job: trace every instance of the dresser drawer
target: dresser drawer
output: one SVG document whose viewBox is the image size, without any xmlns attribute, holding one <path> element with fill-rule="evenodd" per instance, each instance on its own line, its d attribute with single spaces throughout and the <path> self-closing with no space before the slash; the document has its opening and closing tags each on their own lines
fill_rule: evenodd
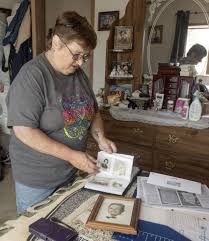
<svg viewBox="0 0 209 241">
<path fill-rule="evenodd" d="M 185 128 L 165 127 L 159 127 L 157 131 L 156 140 L 156 145 L 157 149 L 171 150 L 175 152 L 181 152 L 182 154 L 187 153 L 195 153 L 200 154 L 209 155 L 209 131 L 208 129 L 202 130 L 193 129 L 189 128 Z"/>
<path fill-rule="evenodd" d="M 165 80 L 166 84 L 169 83 L 167 84 L 174 83 L 178 83 L 179 79 L 179 77 L 177 76 L 166 76 L 166 82 Z"/>
<path fill-rule="evenodd" d="M 166 83 L 165 85 L 165 89 L 177 89 L 178 85 L 178 83 Z"/>
<path fill-rule="evenodd" d="M 107 136 L 111 139 L 121 141 L 128 142 L 126 143 L 139 144 L 145 146 L 152 146 L 153 142 L 154 134 L 154 130 L 151 125 L 148 125 L 134 122 L 130 122 L 111 120 L 113 121 L 106 121 L 104 122 L 105 132 Z"/>
<path fill-rule="evenodd" d="M 89 154 L 96 158 L 97 156 L 97 154 L 99 150 L 98 144 L 96 142 L 91 136 L 89 136 L 87 142 L 87 149 L 86 149 Z"/>
<path fill-rule="evenodd" d="M 189 179 L 202 182 L 202 183 L 209 184 L 209 165 L 208 156 L 198 155 L 185 155 L 184 153 L 180 154 L 168 152 L 164 152 L 156 151 L 154 153 L 154 170 L 158 172 L 187 179 Z"/>
<path fill-rule="evenodd" d="M 139 167 L 143 169 L 143 170 L 147 170 L 151 171 L 152 169 L 152 150 L 148 148 L 133 145 L 129 145 L 128 143 L 119 142 L 116 142 L 118 153 L 128 154 L 129 155 L 133 155 L 134 157 L 134 165 Z"/>
<path fill-rule="evenodd" d="M 164 92 L 166 95 L 176 95 L 177 93 L 177 89 L 165 89 Z"/>
<path fill-rule="evenodd" d="M 115 143 L 117 147 L 117 152 L 120 153 L 134 156 L 134 165 L 139 167 L 143 169 L 143 170 L 147 170 L 151 171 L 152 169 L 152 150 L 149 148 L 140 147 L 135 145 L 129 145 L 128 143 L 115 141 Z M 89 136 L 87 143 L 87 151 L 88 153 L 96 158 L 97 156 L 98 151 L 100 151 L 98 145 L 91 136 L 90 138 Z"/>
<path fill-rule="evenodd" d="M 103 121 L 110 120 L 108 121 L 113 120 L 112 116 L 110 114 L 108 108 L 107 110 L 103 109 L 101 111 L 100 109 L 100 114 Z"/>
</svg>

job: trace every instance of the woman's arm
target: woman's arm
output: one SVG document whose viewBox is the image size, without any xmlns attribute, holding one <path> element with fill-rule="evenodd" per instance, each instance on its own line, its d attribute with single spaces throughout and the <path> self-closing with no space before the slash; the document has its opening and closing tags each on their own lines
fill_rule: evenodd
<svg viewBox="0 0 209 241">
<path fill-rule="evenodd" d="M 68 147 L 65 145 L 54 140 L 49 137 L 39 129 L 29 127 L 19 126 L 14 126 L 13 129 L 16 136 L 16 137 L 26 145 L 27 145 L 33 149 L 44 154 L 51 155 L 64 160 L 70 163 L 75 167 L 81 170 L 89 173 L 93 173 L 97 171 L 97 168 L 95 163 L 95 159 L 86 153 L 78 151 L 73 150 Z"/>
<path fill-rule="evenodd" d="M 105 137 L 104 132 L 103 122 L 101 118 L 101 116 L 99 112 L 98 111 L 95 115 L 94 119 L 91 126 L 91 133 L 93 137 L 96 141 L 98 144 L 100 149 L 105 151 L 109 153 L 116 152 L 117 152 L 117 149 L 115 143 Z"/>
</svg>

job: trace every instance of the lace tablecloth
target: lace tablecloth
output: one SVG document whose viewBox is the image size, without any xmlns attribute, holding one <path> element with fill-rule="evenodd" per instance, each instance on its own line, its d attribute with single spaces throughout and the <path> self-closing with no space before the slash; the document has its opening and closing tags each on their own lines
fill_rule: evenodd
<svg viewBox="0 0 209 241">
<path fill-rule="evenodd" d="M 157 112 L 150 110 L 142 110 L 134 109 L 136 110 L 126 108 L 116 107 L 114 107 L 114 106 L 110 108 L 110 113 L 113 118 L 117 120 L 124 121 L 134 121 L 139 122 L 156 125 L 167 126 L 188 127 L 188 128 L 203 129 L 209 128 L 209 118 L 203 118 L 198 121 L 194 121 L 184 120 L 177 116 L 177 114 L 164 111 L 157 111 Z"/>
<path fill-rule="evenodd" d="M 80 233 L 76 241 L 111 241 L 112 232 L 110 231 L 97 230 L 88 228 L 85 228 L 85 223 L 98 196 L 97 192 L 89 190 L 83 188 L 87 180 L 88 179 L 77 179 L 72 185 L 66 186 L 59 189 L 51 196 L 42 202 L 37 204 L 30 208 L 21 216 L 15 220 L 8 221 L 0 227 L 0 241 L 41 241 L 41 239 L 38 239 L 29 233 L 28 226 L 37 220 L 42 217 L 50 218 L 51 217 L 55 217 L 73 227 Z M 130 188 L 126 195 L 127 196 L 131 196 L 136 188 L 136 180 Z"/>
</svg>

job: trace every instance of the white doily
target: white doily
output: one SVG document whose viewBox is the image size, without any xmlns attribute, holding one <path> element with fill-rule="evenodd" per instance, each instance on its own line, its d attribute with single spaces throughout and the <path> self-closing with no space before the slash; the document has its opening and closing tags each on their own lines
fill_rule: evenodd
<svg viewBox="0 0 209 241">
<path fill-rule="evenodd" d="M 195 121 L 184 120 L 179 117 L 174 113 L 170 113 L 165 111 L 159 111 L 157 112 L 149 110 L 142 110 L 134 109 L 136 110 L 126 108 L 122 108 L 114 106 L 110 108 L 110 113 L 113 118 L 117 120 L 124 121 L 133 121 L 163 126 L 170 126 L 185 127 L 199 129 L 204 129 L 209 128 L 209 119 L 207 118 L 202 118 L 201 120 L 194 122 Z"/>
</svg>

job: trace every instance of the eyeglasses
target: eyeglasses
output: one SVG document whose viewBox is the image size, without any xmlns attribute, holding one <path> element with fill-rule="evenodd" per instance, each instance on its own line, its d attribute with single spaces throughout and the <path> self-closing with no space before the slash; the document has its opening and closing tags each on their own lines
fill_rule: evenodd
<svg viewBox="0 0 209 241">
<path fill-rule="evenodd" d="M 83 54 L 74 54 L 63 40 L 60 38 L 60 40 L 65 46 L 68 50 L 72 56 L 72 59 L 75 61 L 79 61 L 81 59 L 84 61 L 82 62 L 87 62 L 89 58 L 90 54 L 89 53 L 85 54 L 81 55 Z"/>
</svg>

